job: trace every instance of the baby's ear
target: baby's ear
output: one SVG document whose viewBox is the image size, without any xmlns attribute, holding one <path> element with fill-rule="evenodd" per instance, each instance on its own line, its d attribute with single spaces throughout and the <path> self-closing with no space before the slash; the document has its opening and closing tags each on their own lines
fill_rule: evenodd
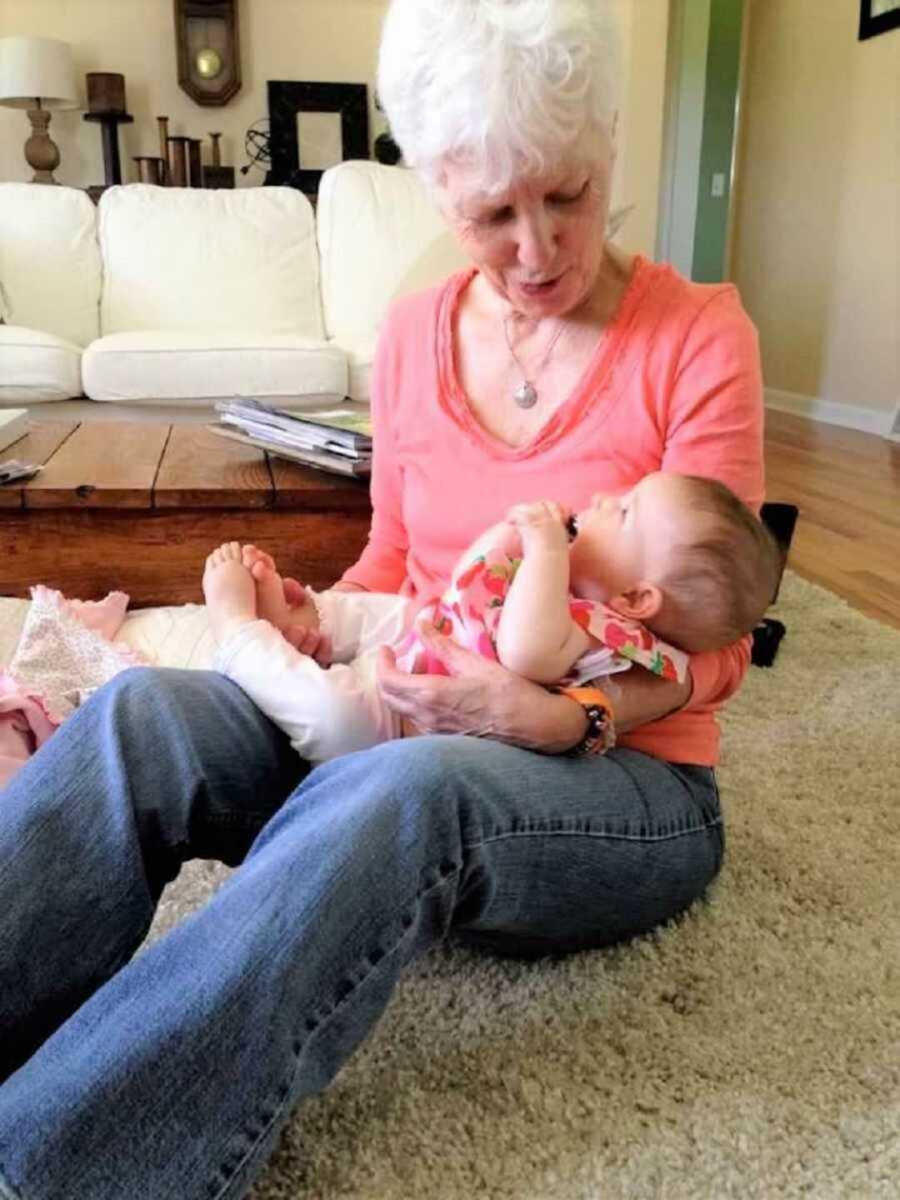
<svg viewBox="0 0 900 1200">
<path fill-rule="evenodd" d="M 608 606 L 624 617 L 646 623 L 656 617 L 661 610 L 663 599 L 661 589 L 654 584 L 642 581 L 632 587 L 607 601 Z"/>
</svg>

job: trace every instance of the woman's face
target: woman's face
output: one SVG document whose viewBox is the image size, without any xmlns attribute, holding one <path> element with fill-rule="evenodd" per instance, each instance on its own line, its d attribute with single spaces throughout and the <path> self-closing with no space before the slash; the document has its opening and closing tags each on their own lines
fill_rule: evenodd
<svg viewBox="0 0 900 1200">
<path fill-rule="evenodd" d="M 446 163 L 438 196 L 441 208 L 462 247 L 499 296 L 517 312 L 534 320 L 570 313 L 591 297 L 601 264 L 608 213 L 612 154 L 591 166 L 574 162 L 547 175 L 515 181 L 504 194 L 486 195 L 471 167 Z"/>
</svg>

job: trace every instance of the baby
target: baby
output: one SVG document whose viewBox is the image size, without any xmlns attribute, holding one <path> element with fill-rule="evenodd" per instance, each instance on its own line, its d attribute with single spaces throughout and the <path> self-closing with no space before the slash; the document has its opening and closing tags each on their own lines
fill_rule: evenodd
<svg viewBox="0 0 900 1200">
<path fill-rule="evenodd" d="M 415 673 L 444 671 L 416 631 L 426 621 L 461 644 L 540 684 L 573 686 L 638 665 L 665 678 L 684 680 L 691 653 L 724 647 L 754 629 L 775 593 L 781 563 L 775 543 L 758 519 L 723 484 L 698 477 L 655 472 L 622 497 L 595 496 L 586 510 L 573 517 L 553 500 L 519 504 L 475 542 L 457 563 L 445 594 L 423 607 L 404 597 L 363 592 L 307 592 L 304 604 L 290 608 L 272 559 L 255 548 L 227 542 L 208 557 L 202 585 L 218 646 L 216 666 L 241 686 L 262 711 L 287 732 L 297 752 L 313 763 L 417 731 L 382 702 L 375 682 L 375 653 L 379 644 L 393 645 L 399 667 Z M 334 663 L 327 670 L 289 643 L 303 627 L 330 636 Z"/>
</svg>

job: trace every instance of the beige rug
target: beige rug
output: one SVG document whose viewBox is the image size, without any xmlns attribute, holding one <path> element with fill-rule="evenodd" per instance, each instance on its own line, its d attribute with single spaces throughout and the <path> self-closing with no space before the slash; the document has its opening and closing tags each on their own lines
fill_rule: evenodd
<svg viewBox="0 0 900 1200">
<path fill-rule="evenodd" d="M 676 925 L 640 942 L 551 965 L 502 963 L 457 951 L 436 953 L 410 973 L 370 1042 L 345 1068 L 329 1092 L 299 1109 L 252 1200 L 689 1200 L 900 1197 L 900 809 L 900 633 L 866 619 L 823 590 L 789 575 L 776 612 L 789 627 L 774 670 L 754 669 L 728 713 L 720 779 L 729 830 L 727 867 L 709 897 Z M 210 892 L 225 871 L 194 863 L 165 895 L 154 933 L 158 933 Z"/>
</svg>

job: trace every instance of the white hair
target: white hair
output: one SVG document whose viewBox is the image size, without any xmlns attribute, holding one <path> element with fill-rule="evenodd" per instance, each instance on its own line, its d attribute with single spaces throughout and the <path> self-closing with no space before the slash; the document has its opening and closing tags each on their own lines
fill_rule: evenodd
<svg viewBox="0 0 900 1200">
<path fill-rule="evenodd" d="M 473 165 L 488 192 L 504 191 L 515 177 L 540 175 L 575 157 L 593 165 L 608 149 L 619 90 L 619 40 L 609 0 L 392 0 L 383 27 L 377 83 L 379 97 L 405 161 L 433 188 L 438 182 L 444 161 Z"/>
</svg>

